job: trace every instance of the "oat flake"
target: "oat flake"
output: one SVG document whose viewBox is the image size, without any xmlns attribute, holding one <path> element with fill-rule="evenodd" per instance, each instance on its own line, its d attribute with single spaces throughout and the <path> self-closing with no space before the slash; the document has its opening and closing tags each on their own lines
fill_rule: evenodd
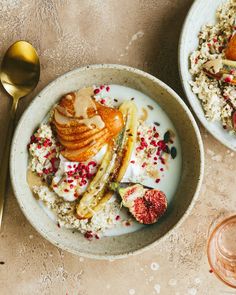
<svg viewBox="0 0 236 295">
<path fill-rule="evenodd" d="M 155 284 L 154 288 L 157 294 L 161 294 L 160 293 L 161 286 L 159 284 Z"/>
</svg>

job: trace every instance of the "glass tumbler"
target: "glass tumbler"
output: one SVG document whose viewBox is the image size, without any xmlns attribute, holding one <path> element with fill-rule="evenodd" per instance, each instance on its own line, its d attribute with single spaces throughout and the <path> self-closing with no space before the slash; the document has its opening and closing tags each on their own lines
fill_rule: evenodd
<svg viewBox="0 0 236 295">
<path fill-rule="evenodd" d="M 236 215 L 234 215 L 225 219 L 214 228 L 210 236 L 208 241 L 207 250 L 208 260 L 212 270 L 218 278 L 222 280 L 226 284 L 236 289 Z"/>
</svg>

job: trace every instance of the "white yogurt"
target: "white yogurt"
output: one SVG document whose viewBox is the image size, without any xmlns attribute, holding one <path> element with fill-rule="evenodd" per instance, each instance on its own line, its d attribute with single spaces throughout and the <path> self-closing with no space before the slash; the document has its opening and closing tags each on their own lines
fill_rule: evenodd
<svg viewBox="0 0 236 295">
<path fill-rule="evenodd" d="M 174 145 L 177 150 L 177 155 L 175 159 L 169 159 L 169 169 L 159 173 L 161 181 L 157 184 L 154 179 L 144 174 L 144 180 L 142 183 L 148 186 L 158 189 L 162 191 L 166 194 L 168 202 L 168 206 L 170 206 L 176 192 L 180 178 L 181 174 L 182 165 L 181 148 L 179 139 L 175 128 L 173 124 L 170 119 L 158 104 L 152 99 L 146 95 L 141 92 L 134 89 L 119 85 L 110 85 L 110 90 L 108 94 L 109 96 L 118 100 L 118 105 L 124 101 L 133 98 L 138 108 L 139 116 L 143 115 L 142 114 L 142 107 L 146 108 L 148 112 L 148 116 L 146 122 L 147 124 L 151 124 L 157 122 L 161 125 L 157 128 L 161 138 L 162 138 L 165 132 L 170 129 L 175 132 L 175 140 Z M 116 226 L 112 229 L 106 231 L 105 235 L 109 236 L 120 235 L 126 233 L 133 232 L 139 229 L 145 225 L 140 224 L 137 222 L 133 221 L 130 226 L 125 226 L 122 224 Z M 122 181 L 126 181 L 132 179 L 134 183 L 136 178 L 137 180 L 143 171 L 139 165 L 130 164 Z M 127 218 L 127 209 L 123 208 L 121 214 L 122 218 Z M 146 105 L 152 106 L 153 110 L 148 109 Z M 132 158 L 134 160 L 134 152 Z"/>
</svg>

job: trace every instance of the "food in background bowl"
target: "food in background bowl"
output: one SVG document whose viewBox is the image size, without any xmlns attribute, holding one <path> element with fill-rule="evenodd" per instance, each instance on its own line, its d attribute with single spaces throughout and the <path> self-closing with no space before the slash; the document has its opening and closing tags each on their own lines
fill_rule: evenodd
<svg viewBox="0 0 236 295">
<path fill-rule="evenodd" d="M 235 36 L 236 30 L 235 22 L 236 8 L 235 1 L 231 0 L 220 6 L 216 12 L 217 20 L 214 25 L 204 25 L 198 35 L 199 43 L 197 50 L 192 53 L 190 57 L 190 72 L 193 77 L 193 81 L 190 82 L 193 92 L 198 96 L 204 110 L 206 118 L 211 121 L 220 121 L 224 129 L 228 130 L 231 133 L 235 134 L 236 130 L 236 34 Z"/>
<path fill-rule="evenodd" d="M 153 101 L 145 95 L 133 89 L 118 85 L 100 85 L 102 86 L 84 88 L 64 95 L 52 109 L 49 114 L 32 136 L 28 147 L 30 156 L 28 174 L 28 182 L 40 204 L 58 225 L 79 230 L 89 239 L 105 236 L 121 234 L 138 230 L 145 224 L 153 224 L 166 212 L 167 204 L 171 202 L 177 187 L 181 172 L 181 154 L 179 140 L 173 125 L 161 108 Z"/>
</svg>

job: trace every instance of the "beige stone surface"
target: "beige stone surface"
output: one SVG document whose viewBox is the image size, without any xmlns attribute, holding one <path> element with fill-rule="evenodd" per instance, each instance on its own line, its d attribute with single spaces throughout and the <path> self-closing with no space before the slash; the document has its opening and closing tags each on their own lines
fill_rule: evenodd
<svg viewBox="0 0 236 295">
<path fill-rule="evenodd" d="M 201 127 L 206 157 L 205 176 L 199 199 L 191 214 L 181 226 L 151 250 L 140 255 L 117 261 L 100 261 L 85 259 L 60 250 L 41 237 L 27 221 L 20 210 L 10 187 L 7 198 L 2 231 L 0 235 L 0 261 L 5 263 L 0 265 L 0 294 L 6 295 L 17 294 L 69 294 L 90 295 L 95 294 L 136 295 L 175 294 L 199 295 L 235 294 L 231 288 L 225 286 L 210 273 L 206 255 L 206 242 L 210 223 L 221 215 L 235 212 L 236 206 L 235 192 L 236 188 L 235 176 L 236 166 L 235 154 L 217 142 Z M 185 99 L 180 85 L 177 66 L 177 49 L 179 35 L 184 18 L 191 4 L 192 0 L 44 0 L 0 0 L 0 57 L 14 40 L 25 39 L 33 43 L 40 55 L 42 73 L 40 82 L 34 93 L 20 102 L 18 117 L 22 113 L 34 96 L 47 84 L 61 74 L 82 65 L 98 63 L 117 63 L 130 65 L 144 70 L 158 77 L 168 84 Z M 10 99 L 1 88 L 0 93 L 0 123 L 1 149 L 6 130 Z"/>
</svg>

